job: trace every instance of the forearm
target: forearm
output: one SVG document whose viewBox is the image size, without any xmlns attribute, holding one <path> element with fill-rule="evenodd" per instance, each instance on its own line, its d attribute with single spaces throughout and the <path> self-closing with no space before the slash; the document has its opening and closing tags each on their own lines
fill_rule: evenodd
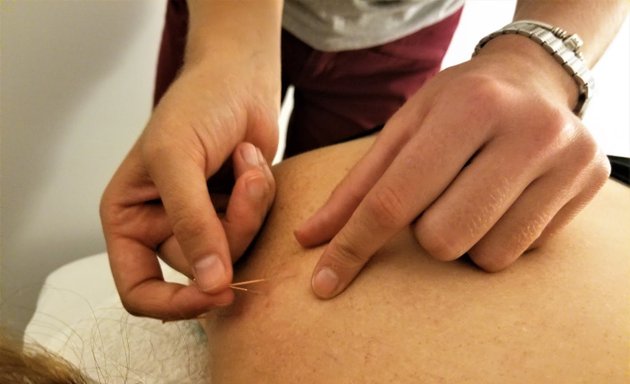
<svg viewBox="0 0 630 384">
<path fill-rule="evenodd" d="M 515 10 L 514 20 L 532 19 L 560 27 L 570 33 L 577 33 L 585 43 L 581 49 L 585 60 L 589 67 L 595 65 L 611 41 L 621 25 L 630 8 L 630 0 L 606 0 L 602 1 L 584 0 L 519 0 Z"/>
<path fill-rule="evenodd" d="M 203 0 L 188 0 L 190 16 L 185 57 L 184 61 L 188 63 L 215 57 L 219 54 L 224 55 L 237 56 L 248 60 L 257 59 L 270 64 L 274 70 L 279 67 L 280 47 L 280 37 L 283 0 L 238 0 L 234 1 L 220 0 L 213 1 Z"/>
<path fill-rule="evenodd" d="M 279 113 L 281 87 L 280 82 L 280 38 L 283 0 L 189 0 L 189 25 L 181 79 L 185 75 L 194 77 L 193 83 L 207 89 L 215 88 L 220 84 L 232 89 L 238 83 L 247 85 L 243 89 L 249 95 L 233 96 L 233 100 L 255 100 L 249 106 L 241 105 L 235 108 L 239 109 L 251 107 L 255 110 L 273 111 Z M 224 99 L 225 104 L 230 100 Z"/>
</svg>

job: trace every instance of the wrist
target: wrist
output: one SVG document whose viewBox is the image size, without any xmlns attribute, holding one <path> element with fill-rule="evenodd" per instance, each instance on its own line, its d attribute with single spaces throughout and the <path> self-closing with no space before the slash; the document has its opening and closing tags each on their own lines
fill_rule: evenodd
<svg viewBox="0 0 630 384">
<path fill-rule="evenodd" d="M 566 105 L 572 111 L 578 103 L 579 91 L 578 85 L 573 78 L 553 56 L 537 43 L 525 36 L 507 34 L 498 36 L 488 42 L 475 57 L 484 60 L 492 60 L 498 67 L 492 69 L 503 76 L 509 76 L 511 80 L 518 82 L 526 82 L 528 88 L 533 87 L 545 93 L 545 97 L 549 98 L 562 105 Z"/>
<path fill-rule="evenodd" d="M 280 55 L 280 40 L 282 9 L 282 0 L 227 1 L 189 0 L 189 26 L 186 45 L 185 62 L 194 62 L 216 57 L 217 54 L 251 60 L 263 61 L 279 59 Z"/>
</svg>

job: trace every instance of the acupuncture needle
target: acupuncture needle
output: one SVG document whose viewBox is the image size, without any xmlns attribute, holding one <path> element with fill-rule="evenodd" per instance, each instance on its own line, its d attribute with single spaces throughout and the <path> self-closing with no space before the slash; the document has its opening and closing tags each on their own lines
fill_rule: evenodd
<svg viewBox="0 0 630 384">
<path fill-rule="evenodd" d="M 243 287 L 243 286 L 260 283 L 266 282 L 270 279 L 264 278 L 256 279 L 238 282 L 230 284 L 229 287 L 232 289 L 245 292 L 257 294 L 262 294 L 262 292 L 248 288 Z M 185 320 L 186 319 L 167 319 L 162 321 L 162 323 L 167 323 L 176 321 Z M 198 320 L 205 318 L 208 314 L 203 314 L 194 318 Z"/>
<path fill-rule="evenodd" d="M 261 279 L 256 279 L 245 281 L 233 283 L 229 285 L 231 289 L 247 292 L 259 294 L 262 292 L 255 290 L 254 290 L 250 288 L 246 288 L 242 286 L 260 283 L 269 281 L 265 278 L 259 278 Z"/>
</svg>

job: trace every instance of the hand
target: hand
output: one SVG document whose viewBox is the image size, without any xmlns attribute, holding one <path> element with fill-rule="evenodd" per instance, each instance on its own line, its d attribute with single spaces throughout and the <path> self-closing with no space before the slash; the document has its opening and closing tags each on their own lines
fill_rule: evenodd
<svg viewBox="0 0 630 384">
<path fill-rule="evenodd" d="M 257 71 L 255 60 L 231 56 L 225 63 L 217 53 L 210 63 L 200 62 L 186 67 L 156 108 L 146 128 L 106 188 L 101 203 L 101 217 L 113 275 L 124 306 L 132 314 L 168 319 L 192 318 L 216 306 L 229 304 L 233 299 L 233 293 L 228 287 L 232 277 L 232 258 L 238 257 L 252 240 L 270 205 L 274 189 L 273 180 L 264 160 L 273 158 L 277 144 L 277 117 L 279 106 L 279 82 Z M 218 172 L 231 155 L 234 159 L 236 182 L 227 206 L 225 217 L 219 218 L 215 209 L 226 206 L 226 201 L 211 201 L 209 192 L 221 192 L 225 185 L 215 190 L 215 177 L 209 186 L 206 181 Z M 160 244 L 168 261 L 182 272 L 195 277 L 196 285 L 188 287 L 163 281 L 156 254 Z"/>
<path fill-rule="evenodd" d="M 226 235 L 232 262 L 236 262 L 245 252 L 259 231 L 272 204 L 275 196 L 275 181 L 270 168 L 259 149 L 248 143 L 243 143 L 238 145 L 233 157 L 233 163 L 235 180 L 230 194 L 212 193 L 211 198 Z M 172 267 L 186 275 L 190 278 L 194 278 L 194 273 L 175 236 L 173 234 L 158 247 L 158 256 Z"/>
<path fill-rule="evenodd" d="M 498 271 L 508 266 L 527 250 L 540 244 L 569 221 L 591 199 L 608 177 L 609 165 L 586 128 L 571 111 L 577 91 L 572 79 L 543 49 L 527 39 L 517 36 L 503 36 L 491 41 L 477 56 L 468 62 L 440 73 L 415 94 L 388 122 L 368 152 L 337 187 L 327 202 L 295 232 L 298 241 L 305 246 L 312 246 L 332 239 L 315 268 L 312 283 L 315 295 L 329 299 L 344 290 L 374 253 L 392 236 L 410 224 L 419 243 L 430 255 L 439 260 L 453 260 L 467 253 L 477 265 L 488 271 Z"/>
</svg>

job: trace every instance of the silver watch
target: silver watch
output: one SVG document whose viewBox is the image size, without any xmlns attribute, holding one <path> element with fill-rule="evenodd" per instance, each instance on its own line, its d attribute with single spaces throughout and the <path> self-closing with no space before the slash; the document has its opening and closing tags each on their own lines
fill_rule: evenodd
<svg viewBox="0 0 630 384">
<path fill-rule="evenodd" d="M 583 43 L 579 36 L 575 34 L 570 35 L 565 31 L 561 29 L 542 22 L 530 20 L 521 20 L 510 23 L 498 31 L 494 32 L 480 40 L 474 51 L 473 56 L 477 54 L 482 47 L 491 40 L 496 37 L 505 34 L 516 34 L 528 37 L 539 44 L 556 59 L 572 77 L 578 86 L 579 92 L 577 103 L 573 111 L 577 116 L 582 117 L 592 96 L 594 88 L 594 79 L 589 69 L 583 59 L 580 50 Z"/>
</svg>

